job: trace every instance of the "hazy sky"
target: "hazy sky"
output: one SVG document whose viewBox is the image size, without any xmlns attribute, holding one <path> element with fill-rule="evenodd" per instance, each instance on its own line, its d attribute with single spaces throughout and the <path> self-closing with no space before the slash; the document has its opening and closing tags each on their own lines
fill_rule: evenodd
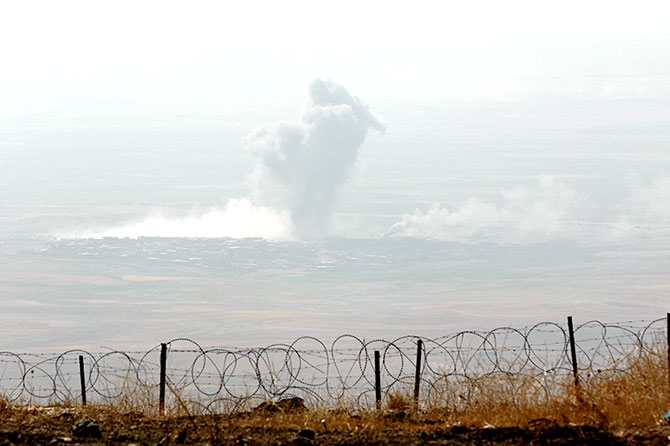
<svg viewBox="0 0 670 446">
<path fill-rule="evenodd" d="M 73 118 L 83 119 L 99 112 L 125 122 L 157 112 L 164 114 L 216 113 L 291 103 L 314 77 L 333 78 L 378 107 L 426 101 L 527 98 L 534 95 L 562 95 L 622 98 L 668 96 L 668 41 L 669 35 L 662 2 L 562 2 L 549 6 L 532 2 L 415 2 L 401 7 L 382 2 L 244 2 L 234 6 L 217 2 L 116 2 L 105 7 L 89 2 L 27 2 L 3 6 L 1 25 L 3 69 L 0 78 L 2 117 L 81 107 Z"/>
<path fill-rule="evenodd" d="M 605 224 L 609 235 L 637 224 L 662 224 L 669 215 L 670 73 L 670 35 L 662 2 L 563 2 L 547 5 L 540 2 L 415 2 L 401 7 L 385 2 L 188 2 L 116 2 L 105 6 L 90 2 L 27 2 L 4 5 L 0 20 L 0 137 L 5 233 L 20 232 L 21 224 L 35 225 L 31 232 L 126 235 L 259 235 L 291 238 L 298 234 L 413 235 L 462 240 L 492 239 L 509 240 L 574 235 L 575 227 Z M 294 153 L 309 151 L 313 128 L 331 129 L 330 142 L 352 132 L 359 136 L 346 159 L 303 157 L 281 177 L 268 159 L 287 157 L 286 132 L 304 140 Z M 66 212 L 73 217 L 50 224 L 34 222 L 46 205 L 113 205 L 117 207 Z M 369 110 L 376 127 L 330 128 L 335 119 L 359 119 L 353 103 Z M 312 89 L 315 78 L 343 91 L 324 103 Z M 258 150 L 258 132 L 270 135 L 271 149 Z M 294 224 L 297 217 L 320 223 L 320 231 Z M 320 207 L 325 216 L 298 216 L 300 209 Z M 115 216 L 116 231 L 102 223 L 104 213 Z M 226 229 L 220 229 L 233 220 L 254 222 Z M 377 189 L 402 191 L 388 198 Z M 314 185 L 331 179 L 327 190 Z M 372 223 L 364 219 L 370 213 L 378 218 Z M 314 195 L 299 197 L 298 188 Z M 15 215 L 29 212 L 23 221 Z"/>
</svg>

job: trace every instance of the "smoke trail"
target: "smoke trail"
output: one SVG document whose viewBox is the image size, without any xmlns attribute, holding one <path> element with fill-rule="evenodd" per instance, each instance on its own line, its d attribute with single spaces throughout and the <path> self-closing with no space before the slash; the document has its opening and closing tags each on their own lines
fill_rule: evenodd
<svg viewBox="0 0 670 446">
<path fill-rule="evenodd" d="M 279 213 L 266 207 L 254 205 L 247 199 L 230 199 L 224 208 L 211 208 L 204 213 L 179 217 L 167 216 L 159 211 L 136 222 L 130 222 L 121 226 L 97 231 L 78 232 L 74 234 L 65 234 L 64 237 L 99 238 L 103 237 L 134 238 L 143 236 L 160 237 L 184 237 L 215 238 L 228 237 L 235 238 L 258 237 L 275 240 L 291 239 L 291 222 L 287 213 Z"/>
<path fill-rule="evenodd" d="M 370 128 L 383 132 L 385 128 L 361 100 L 352 96 L 338 83 L 316 79 L 310 86 L 310 101 L 297 122 L 280 122 L 273 126 L 258 129 L 246 138 L 245 144 L 259 160 L 253 176 L 256 183 L 255 198 L 262 201 L 270 201 L 269 205 L 278 210 L 288 209 L 298 237 L 305 238 L 317 237 L 326 233 L 339 190 L 356 160 L 359 148 L 364 141 Z"/>
<path fill-rule="evenodd" d="M 412 214 L 406 214 L 388 230 L 387 235 L 421 237 L 452 241 L 467 242 L 486 241 L 507 243 L 550 240 L 557 237 L 576 236 L 575 232 L 584 230 L 578 222 L 576 227 L 574 217 L 578 212 L 582 198 L 573 188 L 550 177 L 540 177 L 536 188 L 519 188 L 500 191 L 500 203 L 496 204 L 476 198 L 472 198 L 457 210 L 450 210 L 435 204 L 427 213 L 417 210 Z"/>
</svg>

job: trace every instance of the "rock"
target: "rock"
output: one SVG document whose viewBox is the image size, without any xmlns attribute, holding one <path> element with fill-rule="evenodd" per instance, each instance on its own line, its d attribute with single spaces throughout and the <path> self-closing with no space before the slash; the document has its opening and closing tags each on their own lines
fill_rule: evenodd
<svg viewBox="0 0 670 446">
<path fill-rule="evenodd" d="M 100 429 L 98 424 L 88 419 L 81 419 L 76 422 L 73 428 L 73 432 L 74 436 L 85 438 L 101 438 L 102 436 Z"/>
<path fill-rule="evenodd" d="M 290 398 L 286 398 L 278 401 L 277 404 L 283 412 L 301 412 L 306 410 L 303 399 L 298 397 L 292 397 Z"/>
<path fill-rule="evenodd" d="M 302 412 L 306 410 L 303 399 L 298 397 L 284 398 L 276 402 L 271 400 L 265 401 L 253 409 L 252 412 L 263 412 L 272 413 L 276 412 L 291 413 Z"/>
<path fill-rule="evenodd" d="M 315 431 L 311 429 L 303 429 L 299 431 L 297 435 L 300 437 L 302 437 L 312 440 L 316 439 L 315 438 Z"/>
<path fill-rule="evenodd" d="M 184 444 L 186 439 L 187 434 L 187 430 L 186 429 L 182 429 L 177 435 L 176 434 L 173 441 L 177 444 Z"/>
<path fill-rule="evenodd" d="M 467 426 L 461 425 L 453 425 L 449 430 L 449 434 L 453 436 L 457 436 L 469 434 L 470 430 Z"/>
<path fill-rule="evenodd" d="M 299 436 L 295 437 L 290 444 L 293 446 L 310 446 L 313 444 L 311 439 L 305 437 Z"/>
<path fill-rule="evenodd" d="M 274 401 L 269 400 L 263 402 L 257 406 L 251 409 L 251 412 L 254 413 L 262 412 L 263 413 L 272 413 L 280 411 L 277 405 Z"/>
</svg>

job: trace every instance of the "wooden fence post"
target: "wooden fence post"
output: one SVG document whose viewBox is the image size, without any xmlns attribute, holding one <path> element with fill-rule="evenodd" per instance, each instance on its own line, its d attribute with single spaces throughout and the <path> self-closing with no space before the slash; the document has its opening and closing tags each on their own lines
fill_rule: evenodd
<svg viewBox="0 0 670 446">
<path fill-rule="evenodd" d="M 165 406 L 165 400 L 166 378 L 166 365 L 167 347 L 167 343 L 161 343 L 160 364 L 160 370 L 159 393 L 159 412 L 160 416 L 164 416 Z"/>
<path fill-rule="evenodd" d="M 79 364 L 80 380 L 81 390 L 82 406 L 86 406 L 87 402 L 86 397 L 86 381 L 85 377 L 84 364 L 83 355 L 79 355 Z"/>
<path fill-rule="evenodd" d="M 423 342 L 420 338 L 417 342 L 416 370 L 415 371 L 414 396 L 414 410 L 418 409 L 419 404 L 420 382 L 421 368 L 422 350 Z"/>
<path fill-rule="evenodd" d="M 374 352 L 374 361 L 375 383 L 375 395 L 376 407 L 378 411 L 381 407 L 381 382 L 380 359 L 380 353 L 377 349 Z"/>
</svg>

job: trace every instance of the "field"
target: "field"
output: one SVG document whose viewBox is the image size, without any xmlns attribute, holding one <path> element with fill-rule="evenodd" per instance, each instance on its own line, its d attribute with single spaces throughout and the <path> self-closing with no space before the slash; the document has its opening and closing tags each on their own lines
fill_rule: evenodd
<svg viewBox="0 0 670 446">
<path fill-rule="evenodd" d="M 94 352 L 102 347 L 126 350 L 144 348 L 178 337 L 192 338 L 204 345 L 249 347 L 287 341 L 307 335 L 329 340 L 347 332 L 360 337 L 393 339 L 409 334 L 434 338 L 462 330 L 481 330 L 504 325 L 518 327 L 549 320 L 564 322 L 567 315 L 573 315 L 577 324 L 593 319 L 612 321 L 655 318 L 666 313 L 659 305 L 667 298 L 670 245 L 654 239 L 591 246 L 567 241 L 524 245 L 465 244 L 398 238 L 368 239 L 328 239 L 317 242 L 270 242 L 258 239 L 142 239 L 38 240 L 12 239 L 0 241 L 0 321 L 6 341 L 1 350 L 37 352 L 64 351 L 75 347 Z"/>
</svg>

